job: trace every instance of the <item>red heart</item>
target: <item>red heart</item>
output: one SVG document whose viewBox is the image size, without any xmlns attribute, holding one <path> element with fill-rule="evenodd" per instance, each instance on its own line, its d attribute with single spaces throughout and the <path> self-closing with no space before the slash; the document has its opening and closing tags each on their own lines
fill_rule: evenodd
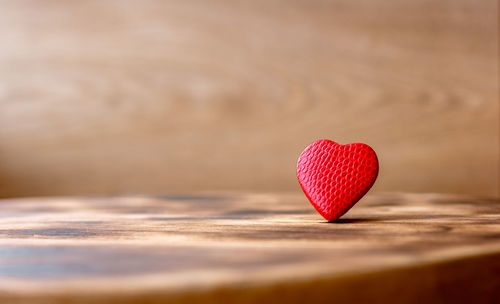
<svg viewBox="0 0 500 304">
<path fill-rule="evenodd" d="M 300 184 L 306 196 L 317 211 L 328 221 L 334 221 L 344 214 L 358 201 L 365 195 L 375 182 L 379 170 L 378 159 L 373 149 L 366 144 L 356 143 L 341 145 L 329 140 L 318 140 L 309 145 L 301 154 L 297 163 L 297 176 Z"/>
</svg>

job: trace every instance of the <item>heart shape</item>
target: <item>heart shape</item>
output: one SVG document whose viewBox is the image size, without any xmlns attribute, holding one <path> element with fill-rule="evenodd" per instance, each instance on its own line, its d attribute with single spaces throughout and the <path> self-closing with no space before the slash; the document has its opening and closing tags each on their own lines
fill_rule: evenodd
<svg viewBox="0 0 500 304">
<path fill-rule="evenodd" d="M 356 143 L 341 145 L 329 140 L 318 140 L 309 145 L 301 154 L 297 163 L 297 175 L 299 183 L 308 199 L 317 211 L 328 221 L 334 221 L 344 214 L 365 195 L 374 183 L 378 175 L 379 166 L 376 154 L 370 146 L 362 143 Z"/>
</svg>

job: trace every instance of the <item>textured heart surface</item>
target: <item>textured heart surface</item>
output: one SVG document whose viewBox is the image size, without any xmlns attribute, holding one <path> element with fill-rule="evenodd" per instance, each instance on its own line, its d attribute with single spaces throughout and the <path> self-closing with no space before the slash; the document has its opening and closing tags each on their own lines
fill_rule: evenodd
<svg viewBox="0 0 500 304">
<path fill-rule="evenodd" d="M 341 145 L 329 140 L 318 140 L 309 145 L 301 154 L 297 163 L 297 175 L 299 183 L 308 199 L 317 211 L 328 221 L 334 221 L 344 214 L 365 195 L 374 183 L 378 175 L 379 166 L 376 154 L 370 146 L 362 143 L 356 143 Z"/>
</svg>

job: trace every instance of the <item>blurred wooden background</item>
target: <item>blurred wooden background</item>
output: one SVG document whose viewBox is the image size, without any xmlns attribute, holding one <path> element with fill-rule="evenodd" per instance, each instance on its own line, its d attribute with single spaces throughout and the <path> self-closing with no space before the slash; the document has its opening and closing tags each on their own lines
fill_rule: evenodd
<svg viewBox="0 0 500 304">
<path fill-rule="evenodd" d="M 498 2 L 493 0 L 355 1 L 36 1 L 0 1 L 0 197 L 40 195 L 179 192 L 210 189 L 299 190 L 295 175 L 296 158 L 305 146 L 316 139 L 327 138 L 343 143 L 367 142 L 378 152 L 382 170 L 374 191 L 448 192 L 498 196 L 499 179 L 498 32 Z"/>
</svg>

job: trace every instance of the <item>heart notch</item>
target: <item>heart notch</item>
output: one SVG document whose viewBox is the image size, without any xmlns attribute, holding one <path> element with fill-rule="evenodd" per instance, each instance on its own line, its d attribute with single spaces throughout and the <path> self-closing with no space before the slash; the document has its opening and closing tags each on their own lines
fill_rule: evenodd
<svg viewBox="0 0 500 304">
<path fill-rule="evenodd" d="M 376 153 L 370 146 L 362 143 L 354 143 L 343 145 L 324 139 L 313 142 L 300 154 L 297 164 L 297 176 L 300 186 L 315 209 L 328 221 L 334 221 L 343 215 L 363 197 L 373 185 L 378 175 L 379 165 Z"/>
</svg>

